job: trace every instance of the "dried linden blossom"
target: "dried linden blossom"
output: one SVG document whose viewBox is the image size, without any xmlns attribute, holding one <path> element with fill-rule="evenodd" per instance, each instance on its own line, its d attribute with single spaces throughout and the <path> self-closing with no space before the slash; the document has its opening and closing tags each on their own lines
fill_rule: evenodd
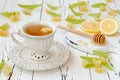
<svg viewBox="0 0 120 80">
<path fill-rule="evenodd" d="M 52 17 L 52 21 L 57 22 L 61 21 L 61 18 L 59 17 Z"/>
<path fill-rule="evenodd" d="M 108 70 L 113 70 L 112 66 L 108 63 L 109 54 L 108 56 L 108 54 L 98 50 L 93 50 L 93 53 L 97 56 L 99 57 L 90 57 L 86 56 L 88 57 L 84 56 L 81 56 L 81 59 L 83 59 L 82 64 L 83 67 L 86 68 L 94 68 L 95 72 L 100 73 L 102 73 L 106 71 L 106 67 Z"/>
<path fill-rule="evenodd" d="M 102 5 L 100 7 L 100 11 L 104 11 L 102 12 L 106 11 L 106 7 Z"/>
<path fill-rule="evenodd" d="M 52 29 L 48 27 L 44 27 L 46 28 L 42 28 L 41 31 L 45 33 L 51 33 L 52 31 Z"/>
<path fill-rule="evenodd" d="M 1 73 L 5 76 L 9 76 L 11 71 L 12 71 L 12 67 L 9 63 L 8 65 L 3 59 L 0 63 L 0 69 Z"/>
<path fill-rule="evenodd" d="M 103 12 L 107 10 L 106 9 L 107 4 L 102 2 L 94 4 L 91 6 L 94 8 L 99 8 L 101 12 L 102 10 Z"/>
<path fill-rule="evenodd" d="M 15 11 L 17 12 L 4 12 L 0 13 L 1 15 L 7 18 L 11 21 L 13 22 L 17 22 L 19 19 L 19 12 Z"/>
<path fill-rule="evenodd" d="M 72 15 L 68 15 L 66 19 L 67 22 L 74 24 L 80 24 L 86 20 L 82 18 L 81 19 L 77 18 Z"/>
<path fill-rule="evenodd" d="M 106 0 L 106 2 L 113 2 L 113 0 Z"/>
<path fill-rule="evenodd" d="M 57 10 L 61 7 L 59 6 L 51 5 L 47 3 L 47 5 L 49 9 L 46 9 L 45 12 L 49 15 L 51 16 L 51 20 L 55 22 L 60 22 L 61 20 L 61 15 L 57 12 L 55 11 Z"/>
<path fill-rule="evenodd" d="M 116 10 L 109 7 L 110 11 L 108 13 L 109 15 L 114 17 L 115 16 L 120 13 L 120 10 Z"/>
<path fill-rule="evenodd" d="M 107 13 L 111 16 L 116 16 L 117 14 L 117 12 L 113 10 L 111 10 Z"/>
<path fill-rule="evenodd" d="M 46 11 L 46 13 L 52 17 L 52 21 L 58 22 L 61 21 L 61 15 L 58 13 L 57 13 L 54 11 L 48 9 L 44 10 Z"/>
<path fill-rule="evenodd" d="M 4 76 L 9 76 L 11 71 L 12 71 L 12 66 L 9 64 L 5 63 L 2 70 L 1 71 L 3 75 L 4 73 Z"/>
<path fill-rule="evenodd" d="M 9 26 L 9 24 L 7 23 L 5 23 L 1 25 L 0 28 L 0 36 L 4 36 L 4 37 L 8 36 L 8 31 L 7 30 Z"/>
<path fill-rule="evenodd" d="M 84 15 L 79 12 L 77 12 L 74 10 L 77 6 L 78 10 L 79 8 L 81 12 L 88 12 L 90 10 L 88 10 L 86 1 L 81 1 L 81 2 L 70 4 L 69 3 L 69 7 L 68 7 L 75 16 L 80 16 Z"/>
<path fill-rule="evenodd" d="M 75 16 L 80 16 L 85 15 L 79 11 L 78 12 L 74 10 L 74 7 L 76 7 L 76 6 L 72 6 L 72 4 L 69 4 L 69 7 L 68 7 Z"/>
<path fill-rule="evenodd" d="M 30 13 L 32 12 L 26 9 L 24 9 L 22 10 L 23 14 L 28 15 L 32 14 Z"/>
<path fill-rule="evenodd" d="M 68 22 L 67 27 L 73 29 L 74 27 L 74 25 L 73 24 Z"/>
<path fill-rule="evenodd" d="M 19 7 L 23 9 L 22 10 L 23 14 L 28 15 L 30 15 L 32 10 L 33 10 L 41 6 L 41 4 L 34 4 L 28 5 L 22 4 L 18 4 Z"/>
<path fill-rule="evenodd" d="M 88 6 L 82 6 L 81 8 L 80 6 L 80 11 L 84 12 L 88 12 L 89 11 L 87 7 Z"/>
</svg>

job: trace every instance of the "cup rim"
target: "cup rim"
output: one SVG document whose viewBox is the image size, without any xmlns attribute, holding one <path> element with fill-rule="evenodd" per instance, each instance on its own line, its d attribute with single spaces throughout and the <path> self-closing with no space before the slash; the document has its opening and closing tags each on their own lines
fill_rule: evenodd
<svg viewBox="0 0 120 80">
<path fill-rule="evenodd" d="M 21 33 L 22 31 L 22 35 L 24 35 L 28 37 L 35 38 L 40 38 L 44 37 L 42 38 L 48 37 L 54 34 L 55 33 L 57 28 L 56 28 L 54 24 L 53 26 L 53 24 L 49 22 L 39 21 L 33 21 L 35 22 L 30 22 L 24 25 L 23 26 L 23 27 L 19 29 L 20 31 Z M 43 25 L 50 27 L 50 29 L 51 27 L 53 31 L 51 31 L 53 32 L 47 35 L 38 36 L 30 35 L 24 32 L 24 28 L 30 25 L 36 25 L 36 24 L 40 25 L 38 24 Z"/>
</svg>

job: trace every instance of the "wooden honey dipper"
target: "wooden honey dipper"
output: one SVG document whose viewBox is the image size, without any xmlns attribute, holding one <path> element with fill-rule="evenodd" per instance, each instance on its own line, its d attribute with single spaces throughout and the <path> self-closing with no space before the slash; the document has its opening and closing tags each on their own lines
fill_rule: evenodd
<svg viewBox="0 0 120 80">
<path fill-rule="evenodd" d="M 99 33 L 97 33 L 93 35 L 87 34 L 89 33 L 84 33 L 84 32 L 73 29 L 61 26 L 58 26 L 59 29 L 62 29 L 76 34 L 84 36 L 88 38 L 92 38 L 93 41 L 98 44 L 105 44 L 105 36 L 103 34 Z"/>
</svg>

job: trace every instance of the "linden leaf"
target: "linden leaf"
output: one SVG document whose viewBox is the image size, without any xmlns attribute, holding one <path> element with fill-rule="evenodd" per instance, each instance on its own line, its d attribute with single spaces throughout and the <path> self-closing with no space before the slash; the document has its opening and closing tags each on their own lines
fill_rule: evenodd
<svg viewBox="0 0 120 80">
<path fill-rule="evenodd" d="M 104 65 L 103 66 L 112 71 L 113 69 L 113 67 L 107 62 L 106 62 L 102 64 Z"/>
<path fill-rule="evenodd" d="M 0 61 L 0 71 L 2 69 L 5 63 L 5 61 L 3 59 L 1 63 Z"/>
<path fill-rule="evenodd" d="M 76 12 L 72 6 L 72 5 L 69 4 L 69 8 L 74 15 L 76 16 L 80 16 L 84 15 L 84 14 L 80 12 Z"/>
<path fill-rule="evenodd" d="M 74 24 L 80 24 L 85 21 L 85 19 L 81 19 L 71 18 L 68 17 L 67 16 L 66 21 L 71 23 Z"/>
<path fill-rule="evenodd" d="M 92 62 L 93 58 L 93 57 L 81 56 L 80 57 L 80 58 L 89 62 Z"/>
<path fill-rule="evenodd" d="M 18 14 L 20 13 L 16 11 L 17 12 L 4 12 L 0 13 L 1 15 L 6 17 L 9 18 L 13 15 L 14 17 L 17 13 Z"/>
<path fill-rule="evenodd" d="M 108 4 L 104 3 L 100 2 L 102 3 L 97 3 L 92 5 L 93 8 L 100 8 L 102 6 L 106 7 L 107 5 Z"/>
<path fill-rule="evenodd" d="M 94 64 L 92 62 L 91 64 L 87 64 L 84 68 L 90 68 L 94 67 Z"/>
<path fill-rule="evenodd" d="M 9 25 L 8 23 L 4 23 L 4 24 L 0 26 L 0 29 L 4 31 L 8 29 Z"/>
<path fill-rule="evenodd" d="M 41 4 L 32 4 L 30 5 L 18 4 L 19 7 L 24 9 L 31 10 L 32 10 L 41 6 Z"/>
<path fill-rule="evenodd" d="M 54 12 L 50 10 L 46 10 L 46 13 L 54 17 L 60 17 L 60 14 Z"/>
<path fill-rule="evenodd" d="M 99 18 L 100 18 L 100 17 L 102 13 L 89 13 L 88 15 L 92 17 Z"/>
<path fill-rule="evenodd" d="M 60 8 L 59 6 L 53 6 L 49 4 L 47 4 L 48 7 L 53 10 L 56 10 Z"/>
<path fill-rule="evenodd" d="M 93 53 L 100 57 L 108 58 L 110 56 L 108 54 L 102 51 L 98 50 L 93 50 Z"/>
<path fill-rule="evenodd" d="M 70 3 L 71 7 L 76 7 L 79 6 L 77 7 L 82 6 L 86 6 L 86 2 L 84 1 L 80 1 L 82 2 L 79 2 L 71 4 Z"/>
<path fill-rule="evenodd" d="M 116 10 L 109 7 L 109 9 L 118 13 L 120 13 L 120 10 Z"/>
</svg>

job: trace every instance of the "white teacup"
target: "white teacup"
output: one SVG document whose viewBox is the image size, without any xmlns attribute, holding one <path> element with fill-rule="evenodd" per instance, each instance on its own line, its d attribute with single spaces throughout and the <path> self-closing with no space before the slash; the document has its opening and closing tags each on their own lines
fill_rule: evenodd
<svg viewBox="0 0 120 80">
<path fill-rule="evenodd" d="M 32 58 L 34 60 L 43 60 L 47 59 L 50 55 L 48 52 L 49 49 L 52 45 L 54 36 L 56 29 L 56 27 L 52 24 L 47 22 L 43 22 L 39 21 L 41 22 L 32 22 L 25 25 L 19 29 L 17 33 L 11 33 L 11 37 L 13 41 L 19 45 L 19 44 L 23 44 L 25 47 L 30 49 L 31 51 L 30 56 L 29 54 L 30 58 Z M 33 25 L 41 25 L 39 26 L 43 25 L 41 26 L 46 26 L 52 29 L 52 32 L 46 35 L 43 35 L 41 36 L 42 35 L 38 36 L 30 35 L 26 33 L 24 29 L 27 27 L 32 26 Z M 20 35 L 24 40 L 24 42 L 21 42 L 14 37 L 14 34 Z"/>
</svg>

